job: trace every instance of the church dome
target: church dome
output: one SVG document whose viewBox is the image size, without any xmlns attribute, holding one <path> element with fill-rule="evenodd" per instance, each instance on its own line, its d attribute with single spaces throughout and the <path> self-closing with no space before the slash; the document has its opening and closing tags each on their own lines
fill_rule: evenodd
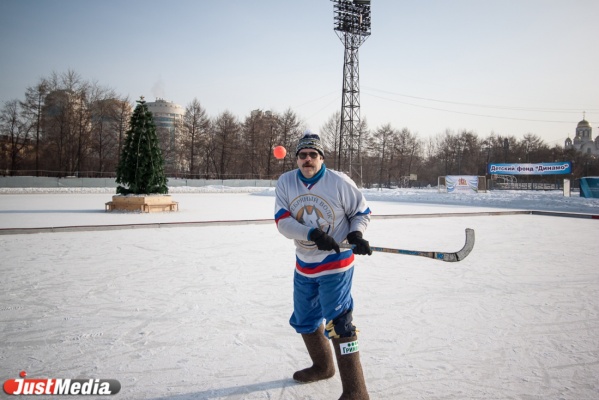
<svg viewBox="0 0 599 400">
<path fill-rule="evenodd" d="M 584 119 L 582 120 L 578 123 L 577 128 L 586 127 L 590 127 L 590 126 L 589 122 Z"/>
</svg>

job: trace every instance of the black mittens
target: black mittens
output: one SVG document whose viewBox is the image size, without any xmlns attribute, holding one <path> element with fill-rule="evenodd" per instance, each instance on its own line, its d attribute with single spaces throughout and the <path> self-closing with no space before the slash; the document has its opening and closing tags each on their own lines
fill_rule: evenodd
<svg viewBox="0 0 599 400">
<path fill-rule="evenodd" d="M 310 234 L 310 240 L 314 241 L 316 245 L 319 250 L 328 251 L 334 250 L 337 253 L 341 252 L 338 243 L 334 240 L 335 239 L 324 232 L 320 229 L 314 229 Z"/>
<path fill-rule="evenodd" d="M 358 231 L 353 231 L 355 232 L 350 232 L 347 236 L 347 240 L 350 244 L 354 245 L 353 250 L 354 254 L 363 255 L 371 255 L 372 251 L 370 247 L 369 242 L 362 237 L 362 232 Z"/>
</svg>

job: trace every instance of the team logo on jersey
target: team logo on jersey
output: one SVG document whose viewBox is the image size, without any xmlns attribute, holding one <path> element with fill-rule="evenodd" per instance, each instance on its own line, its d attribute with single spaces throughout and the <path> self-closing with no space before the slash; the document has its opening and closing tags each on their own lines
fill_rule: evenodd
<svg viewBox="0 0 599 400">
<path fill-rule="evenodd" d="M 325 233 L 329 233 L 334 229 L 335 223 L 335 217 L 331 207 L 323 198 L 310 194 L 297 197 L 291 204 L 290 211 L 297 221 L 307 226 L 322 229 Z M 305 247 L 310 248 L 315 246 L 313 242 L 309 241 L 300 241 L 300 244 Z"/>
</svg>

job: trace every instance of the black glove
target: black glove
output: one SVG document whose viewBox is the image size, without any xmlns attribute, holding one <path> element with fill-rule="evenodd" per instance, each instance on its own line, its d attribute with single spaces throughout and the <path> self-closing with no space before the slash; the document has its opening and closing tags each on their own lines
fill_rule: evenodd
<svg viewBox="0 0 599 400">
<path fill-rule="evenodd" d="M 362 232 L 358 231 L 353 231 L 355 232 L 350 232 L 347 236 L 347 240 L 350 244 L 354 245 L 353 250 L 353 254 L 364 255 L 371 255 L 372 251 L 370 247 L 369 242 L 362 237 Z"/>
<path fill-rule="evenodd" d="M 336 253 L 340 253 L 340 249 L 339 246 L 332 236 L 330 236 L 318 228 L 313 230 L 310 234 L 310 240 L 314 241 L 316 245 L 319 250 L 328 251 L 335 250 Z"/>
</svg>

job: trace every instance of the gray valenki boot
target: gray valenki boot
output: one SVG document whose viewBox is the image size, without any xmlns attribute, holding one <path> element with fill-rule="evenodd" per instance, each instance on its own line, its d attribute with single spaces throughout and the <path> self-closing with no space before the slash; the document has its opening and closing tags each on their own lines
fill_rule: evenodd
<svg viewBox="0 0 599 400">
<path fill-rule="evenodd" d="M 357 336 L 343 338 L 334 338 L 332 339 L 335 350 L 338 366 L 342 383 L 343 392 L 339 400 L 369 400 L 369 396 L 367 390 L 359 356 Z"/>
<path fill-rule="evenodd" d="M 313 363 L 311 367 L 295 372 L 293 376 L 294 380 L 301 383 L 308 383 L 331 378 L 335 373 L 335 366 L 329 341 L 324 334 L 324 325 L 321 325 L 315 332 L 308 334 L 301 334 L 304 341 L 310 357 Z"/>
</svg>

